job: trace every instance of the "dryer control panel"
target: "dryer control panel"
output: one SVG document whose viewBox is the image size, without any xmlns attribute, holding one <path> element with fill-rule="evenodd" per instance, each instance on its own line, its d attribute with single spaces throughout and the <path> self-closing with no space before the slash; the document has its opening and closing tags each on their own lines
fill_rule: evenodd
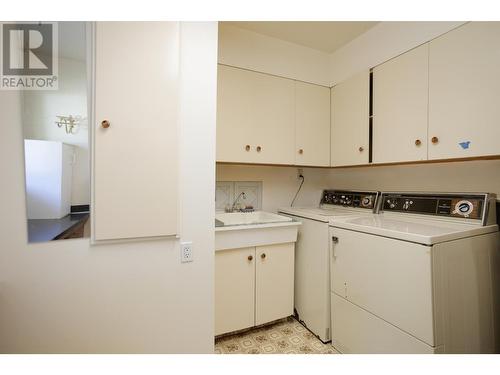
<svg viewBox="0 0 500 375">
<path fill-rule="evenodd" d="M 417 194 L 407 193 L 382 193 L 381 200 L 380 211 L 406 212 L 410 213 L 462 218 L 480 220 L 484 219 L 485 211 L 488 205 L 488 194 L 427 194 L 421 193 Z"/>
<path fill-rule="evenodd" d="M 377 206 L 378 192 L 345 191 L 337 190 L 324 190 L 322 195 L 321 204 L 333 205 L 338 206 L 369 209 L 374 210 Z"/>
</svg>

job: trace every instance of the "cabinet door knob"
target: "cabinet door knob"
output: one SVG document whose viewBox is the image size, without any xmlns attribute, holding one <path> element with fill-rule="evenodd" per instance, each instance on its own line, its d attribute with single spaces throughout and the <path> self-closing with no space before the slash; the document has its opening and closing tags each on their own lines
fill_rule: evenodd
<svg viewBox="0 0 500 375">
<path fill-rule="evenodd" d="M 103 120 L 101 123 L 101 127 L 105 129 L 110 127 L 110 122 L 107 120 Z"/>
<path fill-rule="evenodd" d="M 261 152 L 262 148 L 261 146 L 257 146 L 256 148 L 257 152 Z"/>
<path fill-rule="evenodd" d="M 250 147 L 251 149 L 250 145 L 246 145 L 245 148 L 246 151 L 250 151 Z"/>
<path fill-rule="evenodd" d="M 253 259 L 253 256 L 251 255 L 249 255 L 247 259 L 250 261 L 254 260 Z"/>
<path fill-rule="evenodd" d="M 431 141 L 433 144 L 437 144 L 439 141 L 438 137 L 434 136 L 435 137 L 432 137 Z"/>
<path fill-rule="evenodd" d="M 304 150 L 303 152 L 303 149 L 299 149 L 298 153 L 301 154 L 303 154 Z"/>
<path fill-rule="evenodd" d="M 358 151 L 359 149 L 359 152 L 363 152 L 364 150 L 364 148 L 363 147 L 359 147 Z"/>
<path fill-rule="evenodd" d="M 262 253 L 261 256 L 262 259 L 265 259 L 266 258 L 266 254 L 264 253 Z"/>
<path fill-rule="evenodd" d="M 421 140 L 420 139 L 416 139 L 415 142 L 415 144 L 416 146 L 420 146 L 421 144 Z"/>
</svg>

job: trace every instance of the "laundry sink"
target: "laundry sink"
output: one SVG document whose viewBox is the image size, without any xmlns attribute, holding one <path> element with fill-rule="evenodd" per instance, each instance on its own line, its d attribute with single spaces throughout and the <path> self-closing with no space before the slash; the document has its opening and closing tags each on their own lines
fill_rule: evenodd
<svg viewBox="0 0 500 375">
<path fill-rule="evenodd" d="M 263 211 L 255 211 L 253 212 L 238 212 L 228 213 L 224 212 L 216 213 L 215 218 L 215 247 L 216 251 L 221 250 L 241 248 L 293 242 L 297 241 L 297 235 L 298 227 L 301 223 L 294 220 L 290 217 L 285 216 Z"/>
<path fill-rule="evenodd" d="M 288 222 L 292 221 L 292 218 L 276 214 L 263 211 L 253 211 L 255 212 L 250 212 L 216 213 L 216 220 L 223 223 L 224 226 L 240 225 L 261 224 L 269 223 Z"/>
</svg>

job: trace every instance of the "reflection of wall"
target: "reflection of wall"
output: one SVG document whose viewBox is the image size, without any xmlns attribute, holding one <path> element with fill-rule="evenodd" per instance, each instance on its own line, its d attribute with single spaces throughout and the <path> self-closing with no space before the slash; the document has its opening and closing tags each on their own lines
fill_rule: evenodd
<svg viewBox="0 0 500 375">
<path fill-rule="evenodd" d="M 71 199 L 72 163 L 74 155 L 73 147 L 60 142 L 37 140 L 25 140 L 24 146 L 25 154 L 25 169 L 27 212 L 28 219 L 60 219 L 70 213 Z"/>
<path fill-rule="evenodd" d="M 59 89 L 52 91 L 23 91 L 23 116 L 24 138 L 29 139 L 49 140 L 63 142 L 75 146 L 75 163 L 73 167 L 73 175 L 71 201 L 71 205 L 90 204 L 90 183 L 88 135 L 87 123 L 84 122 L 85 127 L 81 127 L 78 133 L 74 135 L 67 134 L 63 128 L 58 128 L 55 123 L 57 115 L 78 115 L 87 118 L 87 95 L 86 66 L 84 61 L 59 58 Z"/>
</svg>

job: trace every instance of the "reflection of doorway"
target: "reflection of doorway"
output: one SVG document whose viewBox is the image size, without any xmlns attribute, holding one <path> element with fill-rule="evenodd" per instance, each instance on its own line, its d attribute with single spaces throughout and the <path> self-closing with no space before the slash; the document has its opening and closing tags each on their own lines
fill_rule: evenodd
<svg viewBox="0 0 500 375">
<path fill-rule="evenodd" d="M 86 22 L 58 22 L 58 90 L 35 90 L 22 92 L 22 107 L 23 133 L 25 141 L 25 154 L 28 232 L 29 242 L 39 242 L 57 239 L 81 237 L 89 234 L 90 183 L 89 140 L 87 96 L 87 67 Z"/>
</svg>

